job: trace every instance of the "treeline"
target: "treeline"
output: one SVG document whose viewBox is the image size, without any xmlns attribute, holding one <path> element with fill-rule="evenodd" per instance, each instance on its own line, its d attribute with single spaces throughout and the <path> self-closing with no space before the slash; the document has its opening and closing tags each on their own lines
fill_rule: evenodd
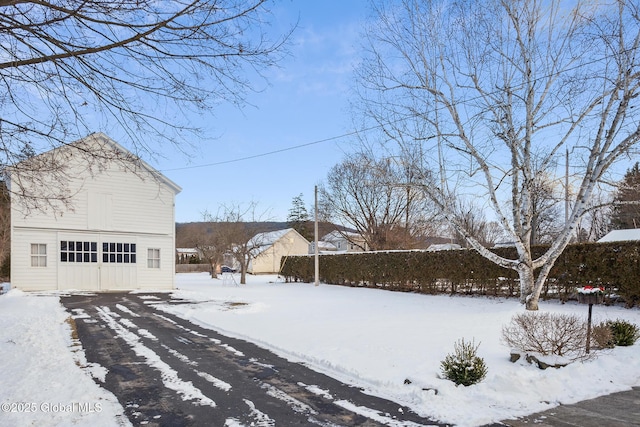
<svg viewBox="0 0 640 427">
<path fill-rule="evenodd" d="M 517 272 L 500 267 L 482 257 L 475 250 L 450 250 L 437 252 L 419 251 L 395 251 L 324 255 L 320 255 L 319 272 L 321 281 L 328 284 L 369 287 L 408 292 L 417 292 L 429 294 L 471 294 L 508 297 L 519 297 L 519 286 Z M 563 301 L 575 298 L 576 287 L 588 285 L 605 287 L 607 302 L 623 301 L 629 308 L 640 303 L 640 244 L 633 242 L 616 242 L 612 243 L 587 243 L 568 246 L 554 266 L 541 294 L 542 299 L 557 298 Z M 314 280 L 314 256 L 292 256 L 283 260 L 281 274 L 289 281 L 310 282 Z M 494 248 L 492 252 L 510 259 L 517 258 L 515 248 Z M 548 247 L 539 246 L 532 248 L 535 256 L 543 254 Z"/>
</svg>

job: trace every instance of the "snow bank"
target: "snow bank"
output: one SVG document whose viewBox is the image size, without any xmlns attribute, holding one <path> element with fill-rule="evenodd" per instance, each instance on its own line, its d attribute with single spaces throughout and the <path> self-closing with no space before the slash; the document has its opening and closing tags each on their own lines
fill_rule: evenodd
<svg viewBox="0 0 640 427">
<path fill-rule="evenodd" d="M 123 413 L 123 409 L 114 396 L 95 383 L 89 372 L 104 376 L 104 372 L 99 372 L 95 368 L 84 370 L 77 366 L 86 364 L 83 350 L 70 351 L 74 345 L 71 335 L 71 327 L 66 321 L 69 316 L 62 307 L 57 296 L 28 295 L 18 290 L 12 290 L 0 297 L 0 412 L 0 426 L 10 427 L 40 425 L 52 426 L 89 425 L 96 427 L 124 426 L 131 425 Z"/>
</svg>

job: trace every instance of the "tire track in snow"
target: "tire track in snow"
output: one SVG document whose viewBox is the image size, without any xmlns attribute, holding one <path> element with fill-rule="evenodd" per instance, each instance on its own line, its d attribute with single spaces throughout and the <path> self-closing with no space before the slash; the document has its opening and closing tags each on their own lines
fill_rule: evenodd
<svg viewBox="0 0 640 427">
<path fill-rule="evenodd" d="M 102 319 L 117 335 L 130 345 L 135 353 L 145 359 L 148 365 L 160 371 L 162 380 L 165 387 L 175 391 L 182 396 L 184 400 L 193 402 L 200 405 L 207 405 L 213 407 L 217 406 L 215 402 L 204 394 L 190 382 L 186 382 L 179 378 L 178 373 L 159 357 L 154 351 L 142 344 L 139 336 L 124 327 L 113 318 L 114 313 L 104 307 L 95 308 Z"/>
<path fill-rule="evenodd" d="M 420 419 L 394 403 L 366 395 L 358 389 L 348 386 L 299 364 L 291 363 L 260 347 L 194 324 L 171 313 L 158 313 L 167 303 L 168 296 L 156 297 L 123 293 L 97 295 L 90 297 L 72 296 L 67 308 L 86 324 L 83 341 L 89 336 L 92 352 L 110 373 L 104 386 L 116 394 L 134 423 L 150 426 L 260 426 L 317 425 L 325 427 L 366 426 L 414 427 L 434 424 L 405 421 L 396 418 Z"/>
</svg>

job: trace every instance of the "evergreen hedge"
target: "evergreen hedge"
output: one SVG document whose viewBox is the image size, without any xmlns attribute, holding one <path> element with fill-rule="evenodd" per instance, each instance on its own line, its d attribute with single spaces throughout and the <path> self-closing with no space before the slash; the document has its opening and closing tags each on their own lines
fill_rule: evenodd
<svg viewBox="0 0 640 427">
<path fill-rule="evenodd" d="M 473 250 L 450 250 L 437 252 L 421 251 L 394 251 L 320 255 L 320 280 L 328 284 L 382 288 L 390 290 L 431 294 L 474 294 L 511 297 L 519 295 L 518 277 L 515 271 L 500 267 L 485 259 Z M 604 287 L 607 303 L 621 298 L 629 308 L 640 303 L 640 245 L 635 242 L 616 242 L 612 243 L 592 243 L 569 245 L 556 262 L 541 293 L 542 299 L 557 298 L 565 301 L 574 297 L 576 287 L 591 285 Z M 295 281 L 310 282 L 314 281 L 314 256 L 290 256 L 283 260 L 281 274 L 290 282 Z M 515 248 L 493 248 L 494 253 L 513 259 L 517 256 Z M 538 255 L 543 253 L 548 247 L 538 246 L 531 249 Z"/>
</svg>

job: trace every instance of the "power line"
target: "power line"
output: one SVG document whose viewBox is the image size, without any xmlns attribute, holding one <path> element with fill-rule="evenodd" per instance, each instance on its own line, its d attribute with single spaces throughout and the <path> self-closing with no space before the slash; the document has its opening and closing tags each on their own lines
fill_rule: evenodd
<svg viewBox="0 0 640 427">
<path fill-rule="evenodd" d="M 297 145 L 276 150 L 253 155 L 234 159 L 199 165 L 187 166 L 178 168 L 164 169 L 160 171 L 162 172 L 175 171 L 209 167 L 233 163 L 244 161 L 267 156 L 298 149 L 331 141 L 340 139 L 351 136 L 363 131 L 367 131 L 371 129 L 365 129 L 360 131 L 351 131 L 351 132 L 307 143 Z"/>
<path fill-rule="evenodd" d="M 359 133 L 367 132 L 378 128 L 382 128 L 386 125 L 393 124 L 407 120 L 407 118 L 398 118 L 400 119 L 391 120 L 386 123 L 382 123 L 362 129 L 327 138 L 276 150 L 238 158 L 200 165 L 195 165 L 161 170 L 160 172 L 164 172 L 195 169 L 235 163 L 285 152 L 344 138 L 355 135 Z M 561 71 L 555 71 L 551 73 L 533 78 L 535 82 L 541 80 L 559 76 L 563 73 L 569 72 L 584 67 L 592 65 L 601 61 L 613 58 L 615 54 L 608 54 L 601 58 L 595 58 L 591 60 L 568 67 Z M 490 91 L 483 95 L 481 94 L 473 96 L 465 102 L 480 100 L 485 96 L 493 96 L 504 91 L 497 88 L 492 91 Z M 433 110 L 442 110 L 447 107 L 436 105 Z M 617 54 L 631 52 L 634 48 L 628 48 Z M 524 83 L 517 87 L 511 89 L 522 89 Z M 455 106 L 458 106 L 459 102 L 454 102 Z M 436 136 L 432 135 L 429 138 Z"/>
</svg>

